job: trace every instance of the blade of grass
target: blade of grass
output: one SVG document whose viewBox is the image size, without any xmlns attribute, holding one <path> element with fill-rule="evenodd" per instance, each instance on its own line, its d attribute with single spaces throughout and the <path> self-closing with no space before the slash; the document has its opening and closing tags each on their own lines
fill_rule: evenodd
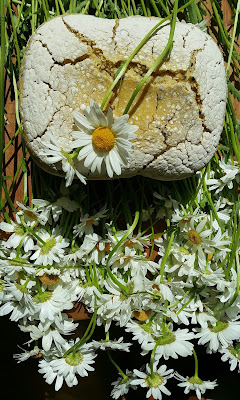
<svg viewBox="0 0 240 400">
<path fill-rule="evenodd" d="M 236 13 L 235 17 L 234 26 L 233 30 L 231 43 L 230 48 L 228 59 L 227 67 L 226 68 L 226 73 L 228 77 L 230 65 L 232 57 L 234 45 L 234 39 L 235 41 L 237 27 L 239 14 L 240 12 L 240 0 L 238 0 Z"/>
<path fill-rule="evenodd" d="M 14 39 L 15 43 L 15 47 L 17 59 L 18 69 L 18 73 L 20 74 L 21 63 L 20 60 L 20 54 L 18 42 L 16 30 L 15 24 L 13 20 L 13 15 L 11 7 L 10 0 L 7 0 L 8 9 L 10 17 L 12 27 L 13 31 Z"/>
<path fill-rule="evenodd" d="M 161 18 L 161 15 L 157 6 L 155 2 L 155 0 L 150 0 L 151 3 L 157 17 Z"/>
<path fill-rule="evenodd" d="M 5 22 L 4 7 L 4 3 L 2 0 L 0 3 L 0 22 L 1 26 L 0 30 L 1 34 L 1 50 L 0 71 L 0 193 L 2 196 L 2 186 L 3 164 L 3 157 L 4 137 L 4 127 L 5 123 L 4 116 L 4 95 L 5 91 L 4 78 L 5 54 Z"/>
</svg>

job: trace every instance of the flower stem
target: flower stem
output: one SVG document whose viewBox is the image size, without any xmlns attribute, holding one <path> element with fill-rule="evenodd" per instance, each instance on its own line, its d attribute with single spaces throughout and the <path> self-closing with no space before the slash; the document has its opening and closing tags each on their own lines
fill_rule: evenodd
<svg viewBox="0 0 240 400">
<path fill-rule="evenodd" d="M 137 225 L 139 218 L 139 211 L 136 211 L 135 213 L 135 217 L 133 223 L 130 227 L 126 233 L 122 238 L 114 247 L 109 254 L 106 264 L 106 269 L 109 276 L 116 285 L 122 290 L 126 293 L 128 290 L 122 283 L 121 284 L 112 272 L 109 266 L 109 263 L 113 255 L 116 251 L 122 244 L 127 238 L 134 230 Z"/>
<path fill-rule="evenodd" d="M 126 376 L 118 365 L 112 358 L 110 354 L 110 351 L 107 351 L 107 354 L 110 361 L 115 367 L 123 378 L 123 379 L 127 379 L 127 374 Z"/>
<path fill-rule="evenodd" d="M 1 31 L 0 29 L 1 37 L 1 49 L 0 70 L 0 193 L 2 198 L 2 183 L 3 179 L 2 175 L 3 169 L 3 156 L 4 136 L 4 127 L 5 123 L 4 118 L 4 96 L 5 92 L 4 87 L 5 87 L 4 82 L 4 77 L 5 55 L 5 44 L 6 46 L 5 37 L 5 24 L 4 5 L 4 1 L 0 1 L 0 15 Z M 1 202 L 1 206 L 5 203 Z"/>
<path fill-rule="evenodd" d="M 195 362 L 195 372 L 194 377 L 197 378 L 198 378 L 198 359 L 195 351 L 194 349 L 192 350 Z"/>
<path fill-rule="evenodd" d="M 171 249 L 172 242 L 174 238 L 174 233 L 173 231 L 170 237 L 166 251 L 163 258 L 162 259 L 161 266 L 160 270 L 161 282 L 163 281 L 163 277 L 164 267 L 166 263 L 169 253 Z"/>
<path fill-rule="evenodd" d="M 228 61 L 226 69 L 226 74 L 228 77 L 229 72 L 230 64 L 233 52 L 234 46 L 234 42 L 236 34 L 237 29 L 238 19 L 240 12 L 240 0 L 238 0 L 237 7 L 236 11 L 234 24 L 232 36 L 230 48 L 229 52 Z"/>
</svg>

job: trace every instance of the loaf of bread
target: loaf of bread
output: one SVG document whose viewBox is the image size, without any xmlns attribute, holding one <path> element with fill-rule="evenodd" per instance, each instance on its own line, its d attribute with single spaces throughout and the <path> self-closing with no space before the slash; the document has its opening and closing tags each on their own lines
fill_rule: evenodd
<svg viewBox="0 0 240 400">
<path fill-rule="evenodd" d="M 40 26 L 30 39 L 25 52 L 20 82 L 20 96 L 21 116 L 26 145 L 34 160 L 43 168 L 52 174 L 63 175 L 62 168 L 59 162 L 48 164 L 48 158 L 40 155 L 43 148 L 43 141 L 47 139 L 49 133 L 55 137 L 65 151 L 70 151 L 73 138 L 71 134 L 74 129 L 73 111 L 83 112 L 92 99 L 100 105 L 120 65 L 132 52 L 148 32 L 159 22 L 159 18 L 149 18 L 137 16 L 114 20 L 76 14 L 56 17 Z M 129 124 L 138 125 L 137 136 L 132 142 L 132 150 L 127 165 L 122 168 L 121 177 L 141 175 L 162 180 L 182 179 L 203 168 L 213 156 L 223 127 L 227 92 L 224 65 L 222 55 L 217 46 L 210 36 L 194 25 L 177 21 L 175 30 L 173 47 L 170 55 L 151 76 L 138 94 L 129 111 Z M 111 107 L 115 119 L 121 116 L 136 86 L 166 46 L 170 30 L 170 22 L 165 22 L 151 37 L 131 61 L 123 79 L 114 90 L 104 110 Z M 90 179 L 108 179 L 105 168 L 100 172 L 92 172 L 79 162 L 78 170 Z"/>
</svg>

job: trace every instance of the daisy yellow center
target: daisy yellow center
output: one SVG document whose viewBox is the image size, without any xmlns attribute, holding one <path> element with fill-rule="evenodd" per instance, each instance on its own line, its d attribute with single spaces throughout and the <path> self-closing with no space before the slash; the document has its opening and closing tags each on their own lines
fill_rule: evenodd
<svg viewBox="0 0 240 400">
<path fill-rule="evenodd" d="M 188 382 L 192 384 L 196 384 L 201 385 L 203 382 L 200 378 L 196 376 L 197 377 L 192 377 L 188 379 Z"/>
<path fill-rule="evenodd" d="M 218 333 L 226 329 L 229 325 L 229 323 L 227 322 L 218 321 L 216 324 L 216 326 L 211 326 L 213 327 L 209 328 L 211 332 L 216 333 Z"/>
<path fill-rule="evenodd" d="M 45 255 L 49 253 L 56 244 L 56 239 L 54 238 L 50 238 L 46 240 L 44 245 L 41 248 L 40 253 L 41 255 Z"/>
<path fill-rule="evenodd" d="M 141 324 L 140 326 L 145 332 L 149 333 L 153 333 L 153 331 L 152 327 L 148 324 Z"/>
<path fill-rule="evenodd" d="M 103 151 L 110 151 L 114 146 L 115 138 L 113 132 L 107 127 L 99 127 L 95 129 L 92 135 L 92 142 L 93 144 L 98 150 Z"/>
<path fill-rule="evenodd" d="M 176 338 L 174 334 L 175 333 L 169 332 L 167 332 L 166 335 L 159 338 L 157 343 L 159 344 L 157 345 L 167 345 L 172 343 L 175 342 Z"/>
<path fill-rule="evenodd" d="M 148 387 L 151 387 L 156 388 L 160 386 L 162 384 L 163 380 L 161 375 L 156 372 L 155 372 L 150 376 L 148 376 L 145 380 L 146 383 Z"/>
<path fill-rule="evenodd" d="M 65 358 L 66 363 L 70 365 L 71 366 L 76 366 L 82 363 L 83 360 L 83 356 L 81 352 L 79 351 L 75 353 L 73 353 L 73 352 L 67 355 Z"/>
<path fill-rule="evenodd" d="M 192 230 L 191 229 L 188 233 L 188 237 L 189 239 L 192 243 L 197 245 L 201 243 L 201 239 L 199 235 L 196 231 Z"/>
<path fill-rule="evenodd" d="M 33 301 L 38 304 L 41 303 L 47 302 L 52 296 L 52 292 L 48 292 L 46 291 L 42 293 L 38 293 L 33 297 Z"/>
<path fill-rule="evenodd" d="M 13 230 L 15 234 L 19 236 L 23 236 L 25 234 L 24 229 L 21 225 L 15 225 L 14 229 Z"/>
</svg>

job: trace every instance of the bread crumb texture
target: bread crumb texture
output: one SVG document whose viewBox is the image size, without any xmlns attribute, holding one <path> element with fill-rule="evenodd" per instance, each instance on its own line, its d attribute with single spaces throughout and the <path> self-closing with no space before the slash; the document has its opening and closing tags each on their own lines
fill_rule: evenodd
<svg viewBox="0 0 240 400">
<path fill-rule="evenodd" d="M 116 20 L 103 19 L 85 15 L 76 15 L 58 16 L 39 27 L 28 43 L 24 57 L 20 81 L 20 93 L 21 115 L 26 144 L 30 153 L 35 161 L 48 172 L 59 175 L 63 174 L 60 163 L 48 165 L 47 158 L 37 156 L 43 148 L 42 141 L 50 133 L 55 136 L 65 151 L 70 151 L 71 133 L 74 129 L 72 111 L 82 112 L 92 99 L 100 105 L 114 78 L 116 71 L 149 31 L 160 21 L 156 17 L 149 18 L 137 16 Z M 133 147 L 128 166 L 122 169 L 122 177 L 141 175 L 162 180 L 182 179 L 203 168 L 212 157 L 218 144 L 224 121 L 227 91 L 223 59 L 221 53 L 211 37 L 192 24 L 177 22 L 175 30 L 173 48 L 170 56 L 152 75 L 138 94 L 129 112 L 129 123 L 138 125 L 137 137 L 133 142 Z M 133 58 L 123 79 L 112 94 L 106 107 L 111 107 L 116 118 L 121 116 L 136 86 L 166 46 L 170 31 L 170 23 L 164 23 Z M 79 170 L 91 179 L 107 179 L 107 174 L 90 173 L 79 164 Z"/>
</svg>

